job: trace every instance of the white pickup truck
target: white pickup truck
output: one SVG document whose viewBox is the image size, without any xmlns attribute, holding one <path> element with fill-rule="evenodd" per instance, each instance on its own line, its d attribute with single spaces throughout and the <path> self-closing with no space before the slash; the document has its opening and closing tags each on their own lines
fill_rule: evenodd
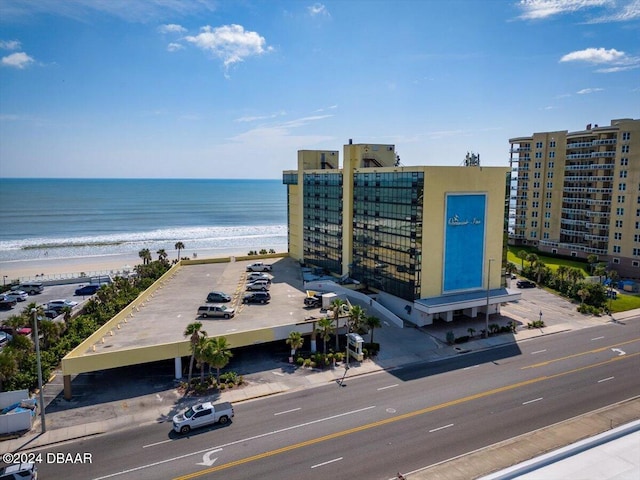
<svg viewBox="0 0 640 480">
<path fill-rule="evenodd" d="M 268 264 L 266 264 L 263 262 L 256 262 L 247 266 L 246 271 L 249 272 L 267 272 L 272 270 L 272 265 Z"/>
<path fill-rule="evenodd" d="M 234 410 L 232 405 L 228 402 L 219 403 L 214 405 L 210 402 L 205 402 L 191 407 L 184 412 L 173 417 L 173 427 L 174 431 L 184 434 L 188 433 L 191 429 L 213 424 L 218 423 L 222 425 L 226 424 L 234 415 Z"/>
</svg>

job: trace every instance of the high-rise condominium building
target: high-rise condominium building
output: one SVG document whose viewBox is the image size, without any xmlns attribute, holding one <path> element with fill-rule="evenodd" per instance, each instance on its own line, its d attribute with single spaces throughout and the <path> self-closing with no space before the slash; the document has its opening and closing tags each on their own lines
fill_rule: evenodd
<svg viewBox="0 0 640 480">
<path fill-rule="evenodd" d="M 535 133 L 531 136 L 511 138 L 510 160 L 512 168 L 512 205 L 515 209 L 515 223 L 508 240 L 511 244 L 533 246 L 544 252 L 582 258 L 594 255 L 622 277 L 640 277 L 640 119 L 620 119 L 612 120 L 610 126 L 587 125 L 584 130 L 572 132 L 562 131 Z"/>
<path fill-rule="evenodd" d="M 337 277 L 349 276 L 368 289 L 377 292 L 377 300 L 401 318 L 418 325 L 431 324 L 436 317 L 451 322 L 457 312 L 473 317 L 488 310 L 492 313 L 499 311 L 500 303 L 518 298 L 520 294 L 503 289 L 502 267 L 504 260 L 505 205 L 509 168 L 470 166 L 464 167 L 400 166 L 394 145 L 354 144 L 350 141 L 344 148 L 344 166 L 340 165 L 338 151 L 298 151 L 298 169 L 282 172 L 288 193 L 288 247 L 290 256 L 308 265 L 319 267 Z"/>
</svg>

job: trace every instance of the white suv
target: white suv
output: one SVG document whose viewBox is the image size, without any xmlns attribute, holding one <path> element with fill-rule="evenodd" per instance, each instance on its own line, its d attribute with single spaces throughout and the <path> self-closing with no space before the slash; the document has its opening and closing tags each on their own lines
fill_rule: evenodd
<svg viewBox="0 0 640 480">
<path fill-rule="evenodd" d="M 258 290 L 265 291 L 269 290 L 270 286 L 270 282 L 266 280 L 257 280 L 255 281 L 247 284 L 246 286 L 246 290 L 250 291 L 254 291 Z"/>
<path fill-rule="evenodd" d="M 18 464 L 12 464 L 0 469 L 0 480 L 36 480 L 38 476 L 37 475 L 37 468 L 35 463 L 20 463 Z"/>
</svg>

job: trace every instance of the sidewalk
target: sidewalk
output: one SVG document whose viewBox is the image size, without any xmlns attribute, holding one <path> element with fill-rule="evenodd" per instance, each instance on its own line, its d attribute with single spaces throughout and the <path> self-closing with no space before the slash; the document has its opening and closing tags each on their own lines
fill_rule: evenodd
<svg viewBox="0 0 640 480">
<path fill-rule="evenodd" d="M 46 414 L 47 431 L 41 434 L 40 416 L 31 431 L 17 438 L 7 439 L 0 443 L 0 453 L 31 450 L 67 441 L 127 428 L 135 425 L 170 422 L 172 415 L 201 399 L 184 397 L 174 388 L 149 395 L 121 399 L 113 402 L 75 408 L 71 407 Z M 438 325 L 421 329 L 384 326 L 376 330 L 374 340 L 380 343 L 382 349 L 376 359 L 351 363 L 347 378 L 395 368 L 417 362 L 431 362 L 459 355 L 469 351 L 475 352 L 540 336 L 553 334 L 582 327 L 574 321 L 572 325 L 558 320 L 555 324 L 539 329 L 520 328 L 515 335 L 503 334 L 483 339 L 479 338 L 460 345 L 450 346 L 446 344 L 446 333 L 454 326 L 450 324 Z M 342 367 L 326 370 L 313 370 L 285 365 L 270 364 L 265 370 L 245 375 L 245 386 L 222 391 L 216 401 L 241 402 L 266 396 L 324 385 L 340 379 L 345 373 Z M 478 333 L 484 326 L 484 320 L 474 319 L 456 328 L 474 328 Z M 640 313 L 640 309 L 615 316 L 615 321 L 622 321 Z M 499 318 L 492 318 L 492 323 L 504 324 L 511 319 L 505 310 Z M 584 327 L 593 325 L 593 317 L 580 317 L 578 321 L 584 323 Z M 607 317 L 597 318 L 597 324 L 604 324 L 612 320 Z"/>
</svg>

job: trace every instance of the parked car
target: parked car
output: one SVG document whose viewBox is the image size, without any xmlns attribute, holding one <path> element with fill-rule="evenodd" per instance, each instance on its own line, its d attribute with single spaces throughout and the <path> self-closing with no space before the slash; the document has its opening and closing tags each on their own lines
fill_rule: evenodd
<svg viewBox="0 0 640 480">
<path fill-rule="evenodd" d="M 216 318 L 223 318 L 227 319 L 233 317 L 235 314 L 235 309 L 227 307 L 223 305 L 206 305 L 198 307 L 198 315 L 208 319 L 209 317 Z"/>
<path fill-rule="evenodd" d="M 29 327 L 20 327 L 16 329 L 7 325 L 4 325 L 0 326 L 0 331 L 3 332 L 7 333 L 11 335 L 22 335 L 27 336 L 31 335 L 32 329 Z"/>
<path fill-rule="evenodd" d="M 234 415 L 234 409 L 230 402 L 222 402 L 214 405 L 210 402 L 204 403 L 195 405 L 191 407 L 184 412 L 173 417 L 173 428 L 175 432 L 184 434 L 188 433 L 191 429 L 213 424 L 218 423 L 222 425 L 227 424 Z"/>
<path fill-rule="evenodd" d="M 246 290 L 251 291 L 261 290 L 262 291 L 267 291 L 270 287 L 270 282 L 268 282 L 264 280 L 257 280 L 255 281 L 247 284 L 246 286 Z"/>
<path fill-rule="evenodd" d="M 267 272 L 272 270 L 272 265 L 264 263 L 265 262 L 254 262 L 246 267 L 247 272 Z"/>
<path fill-rule="evenodd" d="M 24 291 L 20 290 L 13 290 L 5 293 L 5 297 L 15 300 L 18 302 L 26 301 L 28 298 L 28 293 Z"/>
<path fill-rule="evenodd" d="M 10 290 L 20 290 L 25 291 L 29 294 L 32 295 L 43 292 L 44 286 L 42 282 L 24 282 L 20 284 L 12 286 Z"/>
<path fill-rule="evenodd" d="M 0 347 L 3 347 L 9 343 L 12 339 L 12 335 L 6 332 L 2 331 L 0 331 Z"/>
<path fill-rule="evenodd" d="M 272 278 L 269 274 L 261 272 L 251 272 L 247 274 L 247 282 L 252 282 L 258 280 L 264 280 L 269 282 L 270 284 Z"/>
<path fill-rule="evenodd" d="M 91 285 L 86 285 L 79 288 L 75 290 L 74 294 L 77 296 L 89 296 L 94 294 L 101 288 L 102 284 L 89 284 Z"/>
<path fill-rule="evenodd" d="M 251 292 L 244 295 L 243 299 L 243 303 L 256 303 L 265 304 L 269 302 L 271 298 L 269 292 L 258 291 L 260 292 Z"/>
<path fill-rule="evenodd" d="M 16 464 L 11 464 L 4 467 L 0 468 L 0 479 L 5 480 L 37 480 L 37 467 L 35 463 L 14 463 Z"/>
<path fill-rule="evenodd" d="M 14 307 L 17 303 L 17 301 L 8 297 L 5 295 L 0 295 L 0 309 L 4 310 L 8 310 Z"/>
<path fill-rule="evenodd" d="M 50 309 L 46 309 L 43 311 L 43 315 L 48 318 L 51 319 L 53 319 L 57 317 L 61 314 L 61 308 L 59 312 L 59 310 Z"/>
<path fill-rule="evenodd" d="M 214 292 L 210 292 L 207 296 L 206 302 L 215 303 L 222 303 L 231 301 L 231 296 L 219 291 L 212 291 Z"/>
<path fill-rule="evenodd" d="M 322 294 L 315 293 L 317 294 L 305 296 L 304 303 L 305 307 L 314 308 L 316 308 L 322 306 Z"/>
<path fill-rule="evenodd" d="M 518 289 L 519 288 L 535 288 L 536 286 L 537 285 L 533 282 L 526 280 L 519 280 L 516 284 Z"/>
<path fill-rule="evenodd" d="M 59 299 L 61 300 L 54 300 L 50 301 L 47 305 L 47 309 L 52 310 L 60 311 L 64 308 L 67 307 L 72 308 L 79 304 L 77 303 L 79 302 L 63 299 Z"/>
</svg>

